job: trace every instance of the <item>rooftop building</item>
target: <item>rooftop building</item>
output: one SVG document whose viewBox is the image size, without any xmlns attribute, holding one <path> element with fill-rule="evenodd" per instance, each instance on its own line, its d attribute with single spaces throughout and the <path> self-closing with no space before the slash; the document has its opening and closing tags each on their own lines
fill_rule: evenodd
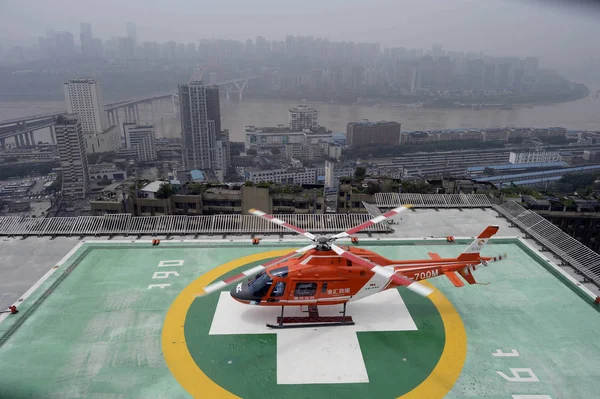
<svg viewBox="0 0 600 399">
<path fill-rule="evenodd" d="M 58 116 L 54 125 L 62 173 L 63 184 L 62 185 L 62 193 L 64 197 L 80 198 L 84 198 L 89 189 L 90 180 L 85 141 L 81 124 L 77 115 Z"/>
<path fill-rule="evenodd" d="M 63 84 L 63 88 L 68 114 L 78 114 L 83 133 L 101 133 L 108 128 L 108 124 L 103 106 L 104 105 L 101 87 L 98 81 L 91 79 L 74 79 Z"/>
<path fill-rule="evenodd" d="M 332 142 L 333 138 L 332 132 L 323 127 L 319 127 L 312 130 L 307 129 L 301 130 L 296 130 L 283 125 L 279 125 L 275 127 L 258 127 L 251 125 L 245 127 L 245 150 L 269 147 L 283 147 L 287 145 L 311 145 L 326 142 Z"/>
<path fill-rule="evenodd" d="M 318 125 L 317 114 L 317 110 L 316 110 L 305 105 L 299 105 L 298 107 L 289 109 L 289 128 L 292 130 L 299 130 L 308 129 L 312 130 L 317 129 Z"/>
<path fill-rule="evenodd" d="M 397 122 L 388 122 L 384 121 L 380 122 L 371 122 L 366 120 L 361 122 L 352 122 L 347 124 L 346 135 L 348 146 L 353 147 L 375 145 L 399 145 L 401 136 L 401 124 Z"/>
<path fill-rule="evenodd" d="M 135 151 L 136 156 L 139 161 L 153 161 L 157 159 L 157 154 L 155 142 L 155 135 L 154 126 L 137 125 L 133 123 L 123 123 L 125 142 L 126 149 L 131 149 Z"/>
</svg>

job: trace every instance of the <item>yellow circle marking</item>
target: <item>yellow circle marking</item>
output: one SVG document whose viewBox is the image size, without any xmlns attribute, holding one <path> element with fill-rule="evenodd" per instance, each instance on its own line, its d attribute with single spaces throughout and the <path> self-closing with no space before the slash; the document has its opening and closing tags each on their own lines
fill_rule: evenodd
<svg viewBox="0 0 600 399">
<path fill-rule="evenodd" d="M 168 311 L 164 323 L 162 335 L 162 347 L 166 363 L 177 381 L 195 398 L 208 398 L 212 399 L 235 398 L 239 397 L 221 387 L 209 378 L 197 365 L 189 352 L 185 339 L 184 328 L 187 311 L 195 299 L 195 295 L 201 292 L 203 288 L 221 276 L 243 265 L 254 262 L 287 254 L 290 249 L 264 252 L 247 256 L 226 263 L 208 272 L 195 280 L 184 289 L 175 300 Z M 449 300 L 438 290 L 429 283 L 422 281 L 435 290 L 429 297 L 440 313 L 445 329 L 445 344 L 443 352 L 438 363 L 427 379 L 411 391 L 396 399 L 443 398 L 450 390 L 460 375 L 466 358 L 467 346 L 466 334 L 462 320 Z"/>
</svg>

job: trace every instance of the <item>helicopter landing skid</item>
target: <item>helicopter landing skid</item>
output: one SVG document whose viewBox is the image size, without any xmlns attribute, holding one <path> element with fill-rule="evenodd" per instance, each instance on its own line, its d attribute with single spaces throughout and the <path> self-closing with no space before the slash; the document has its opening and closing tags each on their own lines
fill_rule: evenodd
<svg viewBox="0 0 600 399">
<path fill-rule="evenodd" d="M 284 307 L 282 306 L 281 316 L 277 318 L 277 324 L 272 324 L 266 323 L 267 327 L 280 329 L 289 328 L 327 327 L 328 326 L 346 326 L 355 324 L 351 316 L 346 316 L 346 302 L 343 306 L 342 316 L 334 316 L 324 317 L 319 315 L 317 306 L 311 306 L 309 309 L 309 316 L 301 317 L 284 317 Z"/>
</svg>

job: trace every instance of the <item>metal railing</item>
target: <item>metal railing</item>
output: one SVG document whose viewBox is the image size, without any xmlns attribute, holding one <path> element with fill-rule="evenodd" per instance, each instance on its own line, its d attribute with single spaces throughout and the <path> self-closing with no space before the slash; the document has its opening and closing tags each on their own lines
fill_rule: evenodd
<svg viewBox="0 0 600 399">
<path fill-rule="evenodd" d="M 519 227 L 545 247 L 553 252 L 565 262 L 581 273 L 585 277 L 594 282 L 594 284 L 600 287 L 600 255 L 570 236 L 559 228 L 546 219 L 534 212 L 526 209 L 514 201 L 508 201 L 502 204 L 493 206 L 495 210 Z"/>
<path fill-rule="evenodd" d="M 491 207 L 492 204 L 487 196 L 483 194 L 437 194 L 387 193 L 375 193 L 373 200 L 373 205 L 380 207 L 395 207 L 404 204 L 411 204 L 416 208 L 460 208 Z"/>
<path fill-rule="evenodd" d="M 284 228 L 252 215 L 229 214 L 208 216 L 148 216 L 134 217 L 130 214 L 107 214 L 102 216 L 59 217 L 45 218 L 27 218 L 12 216 L 0 217 L 0 236 L 59 236 L 114 235 L 177 235 L 246 234 L 293 233 Z M 289 223 L 314 233 L 327 233 L 340 232 L 354 226 L 365 222 L 372 217 L 368 214 L 285 214 L 277 216 Z M 367 228 L 363 232 L 380 233 L 390 232 L 391 228 L 385 224 L 378 224 Z"/>
</svg>

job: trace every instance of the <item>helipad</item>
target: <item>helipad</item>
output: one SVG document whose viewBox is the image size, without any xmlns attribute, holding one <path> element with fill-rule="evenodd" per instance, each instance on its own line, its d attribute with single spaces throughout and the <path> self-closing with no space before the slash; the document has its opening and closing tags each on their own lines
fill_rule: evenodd
<svg viewBox="0 0 600 399">
<path fill-rule="evenodd" d="M 4 289 L 12 278 L 22 297 L 17 315 L 0 315 L 0 398 L 244 398 L 512 398 L 521 399 L 596 398 L 600 389 L 600 347 L 597 336 L 600 326 L 599 310 L 591 302 L 590 293 L 554 267 L 554 258 L 521 238 L 520 232 L 489 211 L 419 211 L 402 221 L 410 224 L 401 237 L 362 238 L 359 245 L 396 259 L 427 258 L 427 251 L 453 257 L 462 251 L 470 235 L 476 235 L 488 224 L 500 224 L 500 236 L 485 248 L 484 255 L 509 254 L 508 260 L 476 271 L 476 280 L 489 285 L 469 285 L 458 289 L 442 276 L 429 281 L 439 290 L 430 301 L 401 288 L 348 306 L 358 324 L 351 326 L 273 332 L 264 325 L 277 314 L 277 309 L 237 306 L 225 293 L 199 299 L 192 296 L 203 284 L 253 265 L 289 249 L 305 245 L 300 239 L 265 238 L 258 247 L 251 245 L 248 238 L 162 241 L 159 246 L 152 246 L 149 240 L 80 240 L 69 238 L 7 239 L 1 243 L 3 300 L 13 302 L 17 297 Z M 430 237 L 450 235 L 454 224 L 454 236 L 466 238 L 453 243 Z M 39 267 L 24 274 L 19 270 L 34 263 Z M 42 280 L 25 293 L 41 276 Z"/>
</svg>

